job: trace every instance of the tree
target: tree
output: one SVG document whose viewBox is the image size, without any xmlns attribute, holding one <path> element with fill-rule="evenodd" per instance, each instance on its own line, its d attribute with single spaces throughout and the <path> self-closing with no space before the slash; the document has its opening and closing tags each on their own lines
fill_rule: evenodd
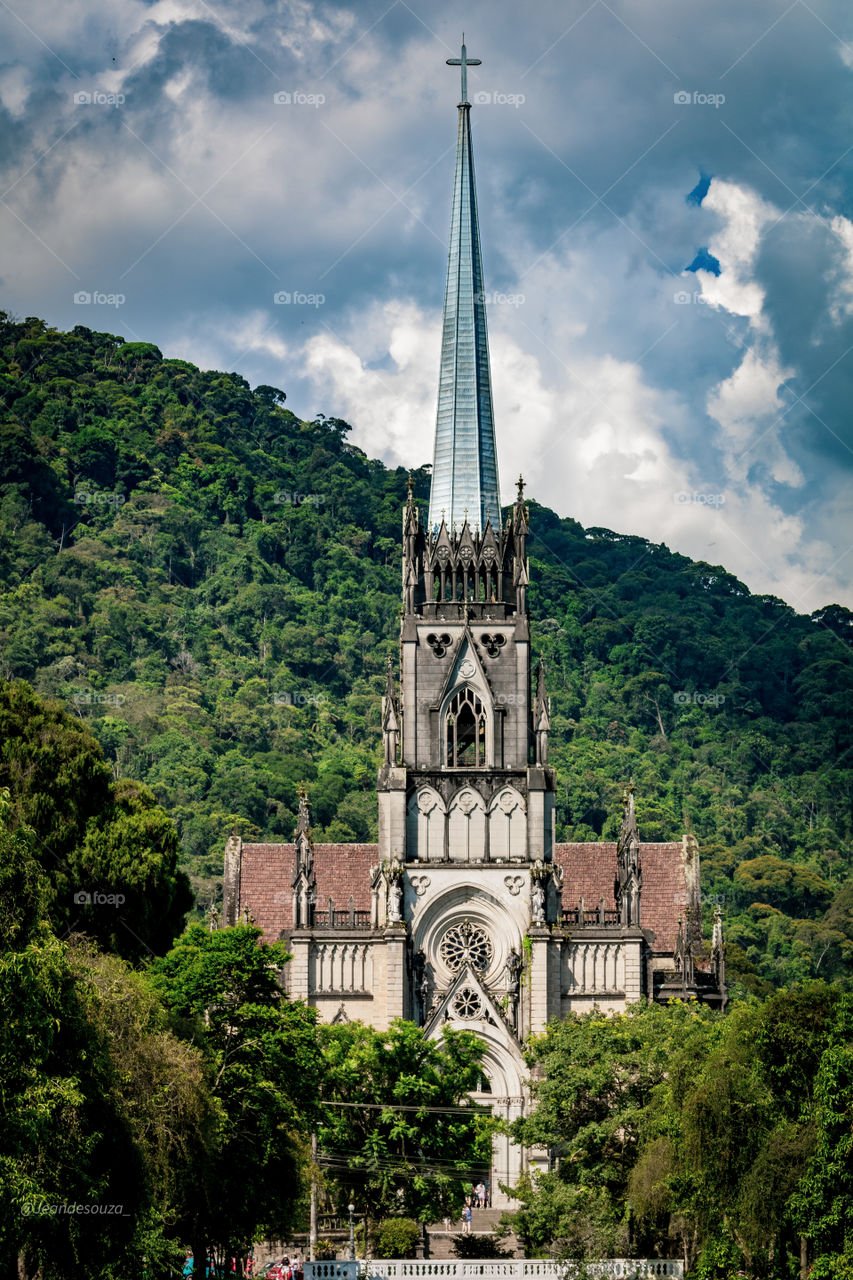
<svg viewBox="0 0 853 1280">
<path fill-rule="evenodd" d="M 97 821 L 90 821 L 82 847 L 69 861 L 77 883 L 93 885 L 92 902 L 81 906 L 78 926 L 109 950 L 134 959 L 165 952 L 173 942 L 193 901 L 185 874 L 178 869 L 179 845 L 174 822 L 146 787 L 127 778 L 112 785 L 110 802 Z M 103 886 L 101 896 L 125 899 L 110 910 L 111 903 L 99 904 L 97 886 Z"/>
<path fill-rule="evenodd" d="M 309 1135 L 314 1118 L 324 1070 L 316 1039 L 314 1010 L 287 999 L 280 986 L 279 971 L 289 958 L 283 944 L 258 945 L 261 931 L 251 925 L 212 931 L 201 925 L 191 925 L 167 954 L 152 965 L 152 981 L 182 1033 L 205 1059 L 211 1092 L 221 1118 L 217 1144 L 201 1153 L 194 1169 L 194 1192 L 189 1229 L 196 1257 L 205 1257 L 210 1244 L 221 1258 L 245 1252 L 259 1233 L 271 1238 L 287 1238 L 306 1185 Z"/>
<path fill-rule="evenodd" d="M 45 879 L 34 853 L 35 835 L 25 826 L 15 824 L 8 792 L 0 796 L 0 917 L 4 930 L 4 947 L 0 954 L 0 1256 L 10 1265 L 17 1259 L 18 1276 L 28 1277 L 40 1271 L 46 1280 L 72 1275 L 95 1265 L 95 1259 L 116 1259 L 131 1240 L 143 1188 L 140 1162 L 120 1113 L 110 1095 L 111 1066 L 103 1045 L 89 1021 L 65 948 L 51 932 L 45 920 Z M 30 890 L 33 896 L 21 900 L 19 893 Z"/>
<path fill-rule="evenodd" d="M 59 935 L 83 930 L 102 946 L 133 959 L 166 949 L 177 933 L 193 901 L 186 876 L 178 867 L 178 842 L 174 824 L 147 788 L 128 779 L 113 782 L 98 742 L 87 729 L 56 702 L 41 700 L 25 682 L 0 682 L 0 785 L 8 787 L 17 820 L 32 827 L 37 855 L 51 887 L 48 916 Z"/>
<path fill-rule="evenodd" d="M 166 1013 L 146 978 L 117 957 L 101 955 L 85 938 L 60 943 L 47 924 L 45 878 L 34 852 L 35 838 L 26 826 L 11 827 L 12 809 L 7 795 L 0 794 L 0 920 L 5 948 L 0 953 L 0 1255 L 17 1280 L 38 1275 L 44 1280 L 119 1279 L 136 1267 L 143 1253 L 154 1275 L 180 1260 L 180 1234 L 194 1190 L 192 1171 L 198 1153 L 215 1141 L 218 1123 L 199 1052 L 168 1030 Z"/>
<path fill-rule="evenodd" d="M 698 1275 L 726 1277 L 732 1258 L 751 1275 L 787 1275 L 803 1251 L 790 1203 L 805 1184 L 815 1145 L 815 1078 L 834 1032 L 838 993 L 822 982 L 811 982 L 774 995 L 762 1005 L 755 1002 L 737 1004 L 704 1045 L 678 1046 L 665 1079 L 657 1086 L 644 1117 L 640 1152 L 629 1182 L 629 1195 L 641 1224 L 662 1245 L 668 1237 L 679 1236 L 688 1262 L 696 1261 Z"/>
<path fill-rule="evenodd" d="M 137 1260 L 142 1254 L 153 1273 L 171 1270 L 183 1260 L 183 1245 L 192 1227 L 196 1194 L 195 1171 L 220 1143 L 221 1111 L 212 1090 L 203 1053 L 169 1028 L 169 1017 L 148 976 L 135 971 L 120 958 L 99 953 L 89 941 L 80 938 L 69 948 L 68 959 L 89 1023 L 110 1060 L 109 1095 L 122 1118 L 143 1172 L 144 1190 L 136 1211 L 137 1225 L 127 1254 Z"/>
<path fill-rule="evenodd" d="M 409 1218 L 396 1217 L 384 1220 L 379 1225 L 376 1234 L 375 1251 L 378 1258 L 389 1259 L 414 1258 L 422 1234 L 417 1222 Z"/>
<path fill-rule="evenodd" d="M 816 1139 L 805 1177 L 792 1200 L 792 1209 L 799 1228 L 811 1247 L 815 1262 L 808 1274 L 814 1280 L 853 1280 L 853 1000 L 846 995 L 840 1003 L 830 1043 L 822 1055 L 814 1086 Z"/>
<path fill-rule="evenodd" d="M 514 1125 L 516 1138 L 527 1145 L 542 1144 L 552 1148 L 557 1161 L 556 1171 L 518 1188 L 522 1207 L 515 1218 L 515 1228 L 529 1252 L 555 1251 L 562 1256 L 601 1257 L 628 1247 L 628 1184 L 644 1134 L 644 1116 L 656 1089 L 668 1077 L 676 1050 L 690 1045 L 694 1054 L 713 1031 L 715 1018 L 707 1009 L 679 1004 L 668 1007 L 639 1004 L 614 1017 L 597 1012 L 556 1021 L 529 1047 L 529 1061 L 544 1077 L 533 1085 L 534 1111 Z"/>
<path fill-rule="evenodd" d="M 326 1069 L 322 1114 L 318 1130 L 322 1166 L 327 1170 L 327 1192 L 339 1208 L 352 1201 L 371 1221 L 403 1214 L 423 1224 L 460 1211 L 472 1169 L 491 1160 L 492 1118 L 468 1101 L 467 1094 L 478 1086 L 483 1045 L 472 1033 L 444 1028 L 441 1040 L 427 1040 L 421 1028 L 397 1019 L 386 1032 L 375 1031 L 359 1023 L 319 1028 Z"/>
</svg>

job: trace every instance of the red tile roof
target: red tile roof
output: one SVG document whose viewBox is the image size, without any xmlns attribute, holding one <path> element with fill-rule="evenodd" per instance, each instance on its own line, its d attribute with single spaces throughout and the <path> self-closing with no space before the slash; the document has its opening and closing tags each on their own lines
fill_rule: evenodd
<svg viewBox="0 0 853 1280">
<path fill-rule="evenodd" d="M 244 843 L 242 847 L 240 890 L 240 910 L 248 906 L 257 925 L 261 927 L 267 940 L 276 940 L 282 931 L 291 929 L 293 903 L 292 880 L 295 867 L 295 844 Z M 314 862 L 317 890 L 317 909 L 325 910 L 331 896 L 337 909 L 348 909 L 351 896 L 356 910 L 370 910 L 370 869 L 379 862 L 378 844 L 334 843 L 314 845 Z"/>
<path fill-rule="evenodd" d="M 337 909 L 348 908 L 351 896 L 356 910 L 370 910 L 370 869 L 380 862 L 379 847 L 375 844 L 331 844 L 319 844 L 314 846 L 314 865 L 317 888 L 317 907 L 321 910 L 326 908 L 328 898 L 332 898 Z"/>
<path fill-rule="evenodd" d="M 290 929 L 292 922 L 292 889 L 291 884 L 294 868 L 295 844 L 243 844 L 242 848 L 240 883 L 240 911 L 248 907 L 257 925 L 262 928 L 267 941 L 276 941 L 282 930 Z"/>
<path fill-rule="evenodd" d="M 671 952 L 675 944 L 678 922 L 685 917 L 687 905 L 687 886 L 680 842 L 649 843 L 640 844 L 640 860 L 642 871 L 641 926 L 654 932 L 654 951 Z M 556 843 L 554 857 L 564 871 L 563 894 L 563 908 L 575 908 L 582 896 L 587 910 L 594 909 L 602 896 L 607 910 L 615 909 L 614 884 L 616 876 L 616 842 L 611 842 Z"/>
<path fill-rule="evenodd" d="M 292 879 L 295 862 L 295 844 L 243 844 L 242 849 L 240 910 L 247 906 L 269 941 L 292 927 Z M 686 916 L 687 888 L 680 842 L 661 843 L 641 843 L 640 854 L 643 878 L 641 906 L 641 926 L 654 932 L 654 950 L 671 953 L 675 943 L 678 921 Z M 337 910 L 348 909 L 351 897 L 356 910 L 370 910 L 370 869 L 380 862 L 377 844 L 336 843 L 314 845 L 314 864 L 317 888 L 317 910 L 325 910 L 331 897 Z M 587 910 L 595 908 L 603 896 L 606 910 L 615 908 L 616 842 L 556 843 L 554 859 L 564 870 L 563 906 L 574 909 L 582 896 Z"/>
</svg>

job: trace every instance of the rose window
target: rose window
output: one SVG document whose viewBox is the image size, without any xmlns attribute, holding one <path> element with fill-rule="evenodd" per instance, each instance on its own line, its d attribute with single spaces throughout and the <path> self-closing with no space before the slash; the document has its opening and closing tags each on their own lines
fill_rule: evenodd
<svg viewBox="0 0 853 1280">
<path fill-rule="evenodd" d="M 484 971 L 490 966 L 493 955 L 492 943 L 486 931 L 479 925 L 473 925 L 466 919 L 461 924 L 451 926 L 444 935 L 439 946 L 439 953 L 442 961 L 450 972 L 457 972 L 465 963 L 469 963 L 475 970 Z"/>
<path fill-rule="evenodd" d="M 466 986 L 459 990 L 453 1000 L 453 1008 L 457 1017 L 464 1020 L 469 1020 L 477 1018 L 482 1008 L 480 997 L 476 991 Z"/>
</svg>

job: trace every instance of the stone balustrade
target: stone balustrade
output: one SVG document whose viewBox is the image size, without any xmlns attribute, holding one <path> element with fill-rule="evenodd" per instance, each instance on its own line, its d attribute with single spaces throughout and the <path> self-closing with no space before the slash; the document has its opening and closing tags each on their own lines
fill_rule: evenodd
<svg viewBox="0 0 853 1280">
<path fill-rule="evenodd" d="M 649 1259 L 634 1260 L 614 1259 L 585 1263 L 568 1260 L 502 1260 L 484 1259 L 439 1261 L 425 1260 L 371 1260 L 356 1262 L 330 1261 L 305 1263 L 305 1280 L 659 1280 L 684 1280 L 684 1267 L 682 1261 Z"/>
</svg>

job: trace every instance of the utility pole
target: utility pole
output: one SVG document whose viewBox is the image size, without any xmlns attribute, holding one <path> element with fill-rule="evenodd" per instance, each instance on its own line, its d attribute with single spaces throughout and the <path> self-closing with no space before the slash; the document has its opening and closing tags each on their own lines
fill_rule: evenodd
<svg viewBox="0 0 853 1280">
<path fill-rule="evenodd" d="M 310 1202 L 309 1239 L 308 1257 L 311 1262 L 315 1261 L 317 1238 L 317 1134 L 315 1129 L 311 1136 L 311 1154 L 312 1158 Z"/>
</svg>

